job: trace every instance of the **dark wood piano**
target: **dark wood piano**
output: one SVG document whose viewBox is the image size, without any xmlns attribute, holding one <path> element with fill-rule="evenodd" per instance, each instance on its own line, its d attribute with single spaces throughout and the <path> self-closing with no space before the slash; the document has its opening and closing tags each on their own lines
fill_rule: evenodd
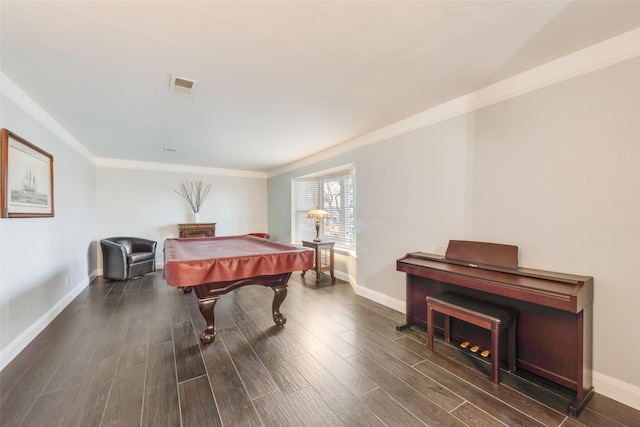
<svg viewBox="0 0 640 427">
<path fill-rule="evenodd" d="M 402 329 L 415 325 L 426 326 L 426 296 L 445 291 L 454 291 L 501 304 L 516 307 L 520 310 L 517 335 L 517 371 L 520 376 L 523 369 L 537 378 L 559 385 L 569 392 L 568 414 L 578 416 L 593 394 L 592 379 L 592 343 L 593 277 L 559 273 L 518 267 L 518 246 L 479 242 L 451 240 L 444 256 L 417 252 L 408 254 L 397 261 L 397 270 L 406 273 L 406 324 L 397 328 Z M 488 347 L 489 337 L 472 325 L 460 322 L 452 327 L 452 337 L 460 341 L 476 341 Z M 442 319 L 436 318 L 434 325 L 437 329 L 441 328 Z M 506 348 L 503 357 L 502 350 L 499 358 L 506 361 Z"/>
</svg>

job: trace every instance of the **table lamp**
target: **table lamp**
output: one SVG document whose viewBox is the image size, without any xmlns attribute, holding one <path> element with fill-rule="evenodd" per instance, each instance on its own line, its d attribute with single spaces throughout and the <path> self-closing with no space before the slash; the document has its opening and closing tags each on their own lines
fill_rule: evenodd
<svg viewBox="0 0 640 427">
<path fill-rule="evenodd" d="M 320 220 L 320 219 L 327 218 L 329 213 L 321 209 L 314 209 L 307 212 L 307 217 L 309 218 L 313 218 L 317 221 L 315 222 L 316 232 L 316 236 L 314 240 L 312 241 L 316 242 L 320 242 L 322 240 L 319 238 Z"/>
</svg>

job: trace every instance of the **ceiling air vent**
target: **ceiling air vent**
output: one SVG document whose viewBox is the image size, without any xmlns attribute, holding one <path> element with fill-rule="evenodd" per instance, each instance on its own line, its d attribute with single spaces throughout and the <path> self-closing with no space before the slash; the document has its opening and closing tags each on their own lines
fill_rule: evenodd
<svg viewBox="0 0 640 427">
<path fill-rule="evenodd" d="M 190 95 L 197 85 L 197 81 L 183 77 L 171 74 L 170 86 L 169 91 L 185 95 Z"/>
</svg>

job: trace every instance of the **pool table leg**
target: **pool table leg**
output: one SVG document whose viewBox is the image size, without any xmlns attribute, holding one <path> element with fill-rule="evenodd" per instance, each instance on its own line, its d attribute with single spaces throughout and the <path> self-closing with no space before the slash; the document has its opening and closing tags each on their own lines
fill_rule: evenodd
<svg viewBox="0 0 640 427">
<path fill-rule="evenodd" d="M 280 326 L 285 324 L 288 318 L 284 314 L 279 311 L 282 303 L 285 299 L 287 294 L 287 287 L 286 285 L 283 287 L 276 287 L 272 288 L 274 292 L 274 296 L 272 305 L 272 309 L 273 319 L 276 325 Z"/>
<path fill-rule="evenodd" d="M 206 322 L 207 325 L 204 330 L 200 337 L 201 344 L 207 344 L 212 343 L 215 339 L 216 334 L 215 327 L 214 309 L 215 305 L 219 298 L 220 297 L 209 298 L 199 299 L 198 303 L 199 309 Z"/>
</svg>

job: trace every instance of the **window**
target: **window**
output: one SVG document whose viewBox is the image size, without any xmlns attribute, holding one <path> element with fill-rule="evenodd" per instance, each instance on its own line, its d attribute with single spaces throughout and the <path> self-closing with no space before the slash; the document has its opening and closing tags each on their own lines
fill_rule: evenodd
<svg viewBox="0 0 640 427">
<path fill-rule="evenodd" d="M 311 240 L 316 236 L 315 221 L 306 216 L 308 211 L 317 208 L 323 209 L 329 214 L 327 218 L 320 220 L 320 238 L 324 241 L 335 242 L 337 248 L 349 249 L 353 250 L 356 246 L 355 229 L 355 168 L 335 172 L 298 178 L 294 180 L 295 201 L 294 224 L 294 241 Z"/>
</svg>

